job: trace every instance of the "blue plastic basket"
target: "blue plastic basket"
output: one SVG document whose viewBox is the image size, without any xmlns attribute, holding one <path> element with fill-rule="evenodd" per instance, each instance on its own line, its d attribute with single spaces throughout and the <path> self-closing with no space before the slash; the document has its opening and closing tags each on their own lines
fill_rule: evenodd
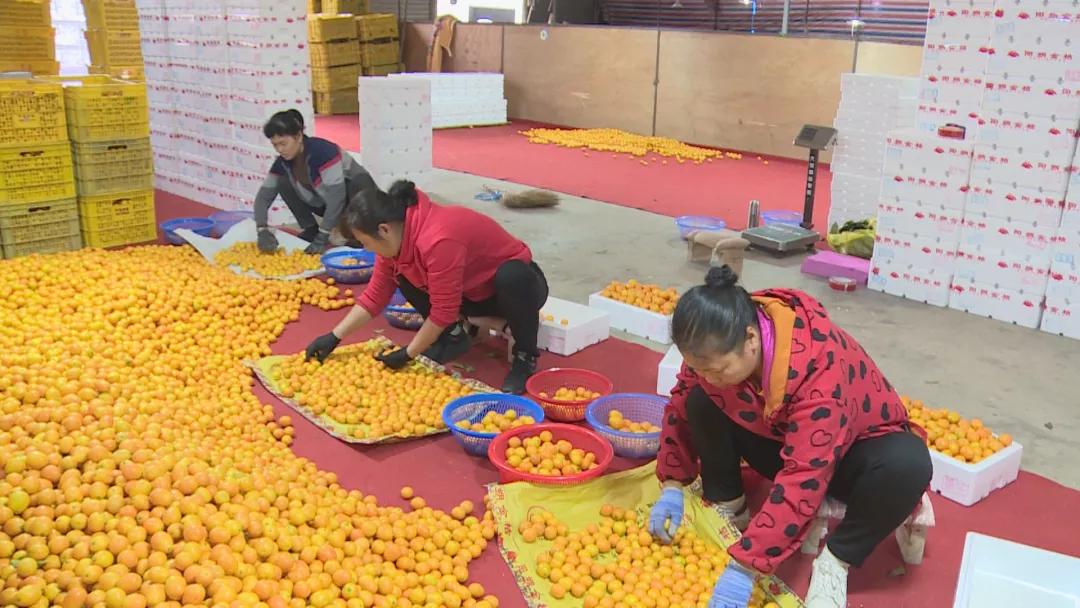
<svg viewBox="0 0 1080 608">
<path fill-rule="evenodd" d="M 490 410 L 501 414 L 512 409 L 520 416 L 532 416 L 537 424 L 544 421 L 544 410 L 534 401 L 520 396 L 497 393 L 487 393 L 466 396 L 454 400 L 447 404 L 442 413 L 442 419 L 460 445 L 471 455 L 486 456 L 489 444 L 498 434 L 461 429 L 455 426 L 460 421 L 467 420 L 471 423 L 479 422 Z"/>
<path fill-rule="evenodd" d="M 411 330 L 419 329 L 423 325 L 424 319 L 408 302 L 401 292 L 397 291 L 392 298 L 390 303 L 384 310 L 383 315 L 391 326 L 402 329 Z"/>
<path fill-rule="evenodd" d="M 254 212 L 243 210 L 227 210 L 213 213 L 208 217 L 213 223 L 212 236 L 219 238 L 222 236 L 235 224 L 248 219 L 254 219 Z"/>
<path fill-rule="evenodd" d="M 766 211 L 761 213 L 761 217 L 763 225 L 783 224 L 786 225 L 799 225 L 803 220 L 803 215 L 797 211 Z"/>
<path fill-rule="evenodd" d="M 178 218 L 161 223 L 160 227 L 164 233 L 167 241 L 174 245 L 183 245 L 186 241 L 179 236 L 175 234 L 175 230 L 182 229 L 190 230 L 195 233 L 202 236 L 210 236 L 214 225 L 213 221 L 207 218 Z"/>
<path fill-rule="evenodd" d="M 702 231 L 715 231 L 724 229 L 726 226 L 726 222 L 720 218 L 705 216 L 681 216 L 674 219 L 679 231 L 681 239 L 687 240 L 693 232 Z"/>
<path fill-rule="evenodd" d="M 326 269 L 329 277 L 340 283 L 347 284 L 354 284 L 365 283 L 369 281 L 373 272 L 375 260 L 375 254 L 362 249 L 345 249 L 333 251 L 325 254 L 321 257 L 321 262 Z M 362 262 L 358 265 L 345 265 L 341 262 L 347 259 L 358 259 Z"/>
<path fill-rule="evenodd" d="M 611 443 L 617 455 L 628 458 L 653 458 L 659 450 L 660 432 L 648 433 L 634 433 L 617 430 L 607 425 L 609 413 L 613 410 L 617 410 L 623 414 L 626 419 L 636 422 L 648 422 L 658 427 L 662 426 L 664 408 L 668 402 L 666 398 L 655 395 L 634 393 L 616 393 L 596 400 L 586 409 L 586 420 L 597 432 Z"/>
</svg>

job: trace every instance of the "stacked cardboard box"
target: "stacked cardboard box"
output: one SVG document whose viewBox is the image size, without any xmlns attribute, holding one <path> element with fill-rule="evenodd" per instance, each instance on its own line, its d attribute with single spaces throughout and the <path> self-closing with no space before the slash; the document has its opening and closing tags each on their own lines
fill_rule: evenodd
<svg viewBox="0 0 1080 608">
<path fill-rule="evenodd" d="M 15 71 L 22 71 L 45 75 L 54 75 L 59 73 L 59 65 L 56 60 L 55 32 L 51 26 L 50 4 L 48 0 L 0 0 L 0 72 Z"/>
<path fill-rule="evenodd" d="M 355 17 L 356 26 L 361 48 L 363 72 L 367 76 L 383 76 L 402 71 L 400 63 L 400 48 L 398 22 L 395 14 L 370 14 Z"/>
<path fill-rule="evenodd" d="M 357 87 L 361 71 L 361 56 L 354 15 L 350 14 L 339 15 L 328 13 L 308 15 L 308 23 L 311 64 L 311 78 L 315 111 L 320 114 L 358 113 Z"/>
<path fill-rule="evenodd" d="M 141 76 L 143 61 L 139 26 L 140 20 L 135 0 L 82 0 L 87 29 L 85 35 L 91 64 L 88 69 L 92 73 L 137 77 Z"/>
<path fill-rule="evenodd" d="M 834 123 L 838 131 L 838 137 L 833 149 L 831 168 L 832 173 L 829 224 L 841 224 L 846 221 L 864 220 L 875 216 L 881 187 L 882 162 L 885 152 L 887 133 L 894 130 L 914 127 L 918 79 L 902 77 L 847 73 L 841 77 L 841 100 Z"/>
</svg>

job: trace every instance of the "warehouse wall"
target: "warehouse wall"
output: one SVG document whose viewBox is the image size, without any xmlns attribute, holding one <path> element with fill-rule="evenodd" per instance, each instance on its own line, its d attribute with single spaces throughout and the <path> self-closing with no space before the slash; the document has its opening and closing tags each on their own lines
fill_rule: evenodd
<svg viewBox="0 0 1080 608">
<path fill-rule="evenodd" d="M 510 117 L 573 127 L 612 127 L 640 133 L 663 135 L 698 144 L 801 159 L 805 151 L 790 144 L 800 126 L 806 123 L 831 124 L 838 105 L 840 74 L 852 71 L 875 74 L 918 75 L 922 47 L 898 44 L 831 39 L 741 35 L 725 33 L 579 26 L 516 26 L 457 24 L 451 56 L 444 63 L 444 71 L 503 71 Z M 405 62 L 409 71 L 424 71 L 433 28 L 429 23 L 409 23 L 405 29 Z"/>
</svg>

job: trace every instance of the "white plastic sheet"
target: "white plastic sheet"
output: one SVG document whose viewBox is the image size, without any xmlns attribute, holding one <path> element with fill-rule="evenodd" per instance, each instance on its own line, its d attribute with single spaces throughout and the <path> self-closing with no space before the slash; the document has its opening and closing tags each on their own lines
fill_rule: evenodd
<svg viewBox="0 0 1080 608">
<path fill-rule="evenodd" d="M 218 253 L 238 243 L 257 241 L 257 227 L 254 220 L 248 219 L 235 224 L 219 239 L 201 236 L 187 229 L 177 229 L 175 234 L 189 243 L 212 264 Z M 230 270 L 240 275 L 260 279 L 296 281 L 313 277 L 326 273 L 324 268 L 292 275 L 280 277 L 266 277 L 252 270 L 245 271 L 235 265 L 229 265 Z M 288 252 L 299 250 L 303 251 L 309 243 L 292 234 L 275 228 L 271 228 L 277 238 L 279 245 Z"/>
</svg>

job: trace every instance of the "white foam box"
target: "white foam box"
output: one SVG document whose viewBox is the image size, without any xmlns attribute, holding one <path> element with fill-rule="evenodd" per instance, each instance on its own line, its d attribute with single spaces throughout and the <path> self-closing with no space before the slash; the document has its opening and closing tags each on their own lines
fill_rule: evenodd
<svg viewBox="0 0 1080 608">
<path fill-rule="evenodd" d="M 950 269 L 955 267 L 957 253 L 958 239 L 952 238 L 943 239 L 939 237 L 921 237 L 917 235 L 892 232 L 878 231 L 875 236 L 873 257 L 880 262 L 902 265 L 910 265 L 929 268 Z"/>
<path fill-rule="evenodd" d="M 953 309 L 1033 329 L 1038 327 L 1041 319 L 1044 301 L 1044 293 L 1028 293 L 996 286 L 991 283 L 982 283 L 965 280 L 954 277 L 948 306 Z"/>
<path fill-rule="evenodd" d="M 925 237 L 949 238 L 958 243 L 964 224 L 964 215 L 960 209 L 936 204 L 929 204 L 918 201 L 909 201 L 883 197 L 877 207 L 877 230 L 883 232 L 894 232 L 919 235 Z"/>
<path fill-rule="evenodd" d="M 1076 117 L 1066 118 L 1054 116 L 1035 116 L 1022 112 L 1008 112 L 1001 110 L 989 110 L 983 109 L 980 113 L 980 126 L 975 141 L 979 144 L 993 144 L 1006 148 L 1044 150 L 1071 158 L 1076 146 L 1078 121 Z"/>
<path fill-rule="evenodd" d="M 302 16 L 297 16 L 270 14 L 262 14 L 258 12 L 243 12 L 237 11 L 228 13 L 225 24 L 229 40 L 240 39 L 271 41 L 302 41 L 307 39 L 307 27 L 306 18 Z"/>
<path fill-rule="evenodd" d="M 683 358 L 677 347 L 673 345 L 668 350 L 658 366 L 656 393 L 663 396 L 670 396 L 672 387 L 673 389 L 677 382 L 677 376 L 683 364 Z"/>
<path fill-rule="evenodd" d="M 1019 606 L 1070 608 L 1080 605 L 1080 558 L 1061 554 L 968 531 L 952 608 L 1013 608 Z"/>
<path fill-rule="evenodd" d="M 229 62 L 270 66 L 282 64 L 292 65 L 296 63 L 298 58 L 308 57 L 307 40 L 291 40 L 230 39 L 228 43 Z"/>
<path fill-rule="evenodd" d="M 869 289 L 944 308 L 948 303 L 952 275 L 951 270 L 923 268 L 891 263 L 881 260 L 872 259 L 868 285 Z"/>
<path fill-rule="evenodd" d="M 1060 119 L 1074 119 L 1080 116 L 1080 88 L 1077 83 L 1060 79 L 1035 79 L 1022 74 L 987 75 L 981 110 L 988 112 L 1026 113 L 1031 116 L 1054 116 Z"/>
<path fill-rule="evenodd" d="M 948 106 L 957 106 L 963 108 L 979 108 L 982 99 L 985 83 L 983 79 L 984 75 L 980 70 L 976 73 L 959 75 L 946 73 L 924 75 L 920 86 L 919 101 Z"/>
<path fill-rule="evenodd" d="M 1030 294 L 1042 294 L 1046 291 L 1051 267 L 1051 258 L 1047 255 L 1036 256 L 1026 255 L 1015 255 L 1010 252 L 995 249 L 975 248 L 961 248 L 956 254 L 954 281 L 963 281 L 991 285 Z"/>
<path fill-rule="evenodd" d="M 972 185 L 969 189 L 965 212 L 989 215 L 1021 222 L 1027 222 L 1043 225 L 1056 225 L 1060 223 L 1065 203 L 1063 190 L 1049 191 L 1039 187 L 1018 186 L 1014 184 L 992 183 L 988 185 Z"/>
<path fill-rule="evenodd" d="M 955 104 L 942 104 L 920 101 L 916 109 L 916 128 L 930 133 L 936 133 L 941 126 L 948 124 L 954 124 L 964 127 L 967 132 L 967 139 L 971 139 L 978 128 L 978 107 L 961 107 Z"/>
<path fill-rule="evenodd" d="M 940 453 L 935 450 L 930 450 L 933 469 L 933 474 L 930 484 L 930 489 L 947 498 L 964 506 L 971 506 L 983 499 L 992 492 L 1014 482 L 1018 475 L 1023 451 L 1022 445 L 1015 441 L 1007 447 L 977 463 L 965 463 Z"/>
<path fill-rule="evenodd" d="M 310 91 L 300 90 L 291 91 L 283 90 L 269 94 L 263 94 L 236 92 L 228 96 L 228 108 L 233 117 L 253 120 L 257 122 L 264 122 L 275 113 L 283 108 L 296 108 L 302 111 L 313 108 Z"/>
<path fill-rule="evenodd" d="M 981 144 L 975 146 L 970 184 L 987 186 L 995 182 L 1002 183 L 1012 183 L 1019 186 L 1040 187 L 1047 191 L 1064 190 L 1069 180 L 1071 159 L 1067 159 L 1068 155 L 1047 150 L 1007 148 Z"/>
<path fill-rule="evenodd" d="M 247 171 L 256 172 L 267 172 L 276 159 L 277 155 L 273 148 L 265 144 L 260 146 L 256 146 L 238 142 L 232 142 L 231 147 L 236 166 Z"/>
<path fill-rule="evenodd" d="M 950 180 L 937 180 L 909 174 L 897 174 L 883 174 L 880 196 L 885 200 L 891 200 L 911 202 L 921 202 L 925 204 L 949 209 L 962 210 L 965 203 L 969 180 L 967 176 Z"/>
<path fill-rule="evenodd" d="M 634 306 L 605 297 L 598 293 L 594 293 L 589 296 L 589 306 L 596 309 L 606 312 L 609 316 L 611 328 L 623 331 L 655 341 L 662 344 L 668 344 L 672 343 L 671 332 L 671 315 L 665 315 Z"/>
<path fill-rule="evenodd" d="M 231 123 L 228 115 L 209 115 L 188 109 L 181 109 L 176 112 L 175 119 L 176 128 L 205 137 L 229 137 L 231 129 Z"/>
<path fill-rule="evenodd" d="M 1044 332 L 1080 340 L 1080 299 L 1047 299 L 1040 329 Z"/>
<path fill-rule="evenodd" d="M 605 312 L 596 310 L 584 305 L 552 297 L 549 297 L 540 312 L 541 320 L 537 343 L 540 348 L 559 355 L 568 356 L 607 339 L 610 335 L 608 316 Z"/>
<path fill-rule="evenodd" d="M 1076 256 L 1056 255 L 1051 261 L 1046 289 L 1047 302 L 1058 300 L 1080 301 L 1080 261 Z"/>
<path fill-rule="evenodd" d="M 916 176 L 924 179 L 957 182 L 966 179 L 971 166 L 973 147 L 972 143 L 965 141 L 945 138 L 912 129 L 902 129 L 889 132 L 886 137 L 886 149 L 882 172 L 886 175 Z"/>
<path fill-rule="evenodd" d="M 306 7 L 304 3 L 293 2 L 283 3 L 276 0 L 225 0 L 224 4 L 229 14 L 249 14 L 269 16 L 274 15 L 281 17 L 306 18 Z"/>
<path fill-rule="evenodd" d="M 1018 221 L 1000 217 L 972 212 L 964 214 L 964 227 L 961 234 L 961 248 L 981 248 L 1005 250 L 1015 255 L 1026 256 L 1049 256 L 1054 249 L 1057 239 L 1057 226 Z"/>
</svg>

